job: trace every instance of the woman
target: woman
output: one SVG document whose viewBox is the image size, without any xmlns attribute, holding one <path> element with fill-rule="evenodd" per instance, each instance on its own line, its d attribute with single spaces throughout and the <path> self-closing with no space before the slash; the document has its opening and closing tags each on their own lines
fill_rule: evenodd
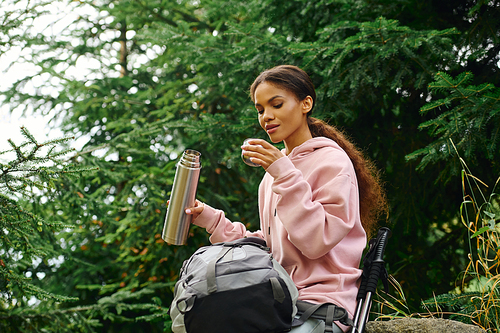
<svg viewBox="0 0 500 333">
<path fill-rule="evenodd" d="M 316 97 L 312 81 L 304 71 L 294 66 L 284 65 L 267 70 L 260 74 L 251 86 L 250 93 L 258 113 L 259 122 L 273 143 L 284 142 L 285 148 L 282 152 L 265 140 L 253 139 L 248 146 L 242 146 L 243 154 L 265 169 L 266 173 L 259 187 L 259 209 L 261 230 L 249 232 L 242 223 L 228 221 L 223 212 L 197 201 L 195 207 L 187 208 L 186 213 L 193 215 L 193 223 L 207 229 L 212 243 L 229 241 L 247 236 L 255 236 L 265 239 L 274 257 L 288 271 L 299 291 L 299 300 L 315 303 L 332 303 L 344 307 L 352 316 L 355 309 L 356 297 L 361 272 L 358 268 L 367 239 L 366 234 L 372 227 L 379 213 L 386 209 L 385 197 L 373 167 L 362 155 L 338 130 L 310 116 Z M 324 332 L 324 322 L 315 319 L 311 319 L 291 332 Z M 337 323 L 337 332 L 345 331 L 347 327 Z"/>
</svg>

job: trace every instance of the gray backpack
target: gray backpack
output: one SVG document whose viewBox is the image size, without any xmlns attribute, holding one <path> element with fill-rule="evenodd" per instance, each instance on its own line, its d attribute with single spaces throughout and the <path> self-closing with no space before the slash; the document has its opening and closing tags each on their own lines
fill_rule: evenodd
<svg viewBox="0 0 500 333">
<path fill-rule="evenodd" d="M 230 242 L 220 243 L 200 248 L 183 264 L 179 279 L 175 286 L 174 298 L 169 311 L 172 319 L 172 332 L 177 333 L 247 333 L 283 332 L 290 330 L 294 316 L 297 312 L 296 304 L 298 296 L 298 290 L 288 274 L 272 256 L 261 238 L 249 237 Z"/>
</svg>

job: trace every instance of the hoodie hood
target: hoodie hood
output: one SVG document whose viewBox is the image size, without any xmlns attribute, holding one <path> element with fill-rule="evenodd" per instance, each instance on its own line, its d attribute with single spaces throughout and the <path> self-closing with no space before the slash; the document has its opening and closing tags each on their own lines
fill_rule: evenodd
<svg viewBox="0 0 500 333">
<path fill-rule="evenodd" d="M 336 142 L 331 139 L 324 137 L 315 137 L 308 140 L 302 144 L 294 148 L 291 153 L 287 155 L 290 160 L 294 160 L 302 158 L 313 152 L 318 149 L 324 148 L 325 147 L 329 147 L 337 149 L 343 152 L 343 150 Z M 281 151 L 285 154 L 285 149 Z"/>
</svg>

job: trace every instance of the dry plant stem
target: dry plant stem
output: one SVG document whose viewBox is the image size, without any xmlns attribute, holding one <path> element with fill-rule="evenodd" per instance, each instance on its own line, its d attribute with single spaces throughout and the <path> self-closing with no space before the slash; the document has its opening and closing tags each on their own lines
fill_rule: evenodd
<svg viewBox="0 0 500 333">
<path fill-rule="evenodd" d="M 471 316 L 471 321 L 489 331 L 498 332 L 499 327 L 500 303 L 500 276 L 498 271 L 500 264 L 500 244 L 499 230 L 496 225 L 498 218 L 498 201 L 495 201 L 497 195 L 495 191 L 500 179 L 499 177 L 491 190 L 491 194 L 488 199 L 481 189 L 481 185 L 488 188 L 486 184 L 472 174 L 464 160 L 459 158 L 463 167 L 462 180 L 463 202 L 460 209 L 462 223 L 467 227 L 469 234 L 469 245 L 470 251 L 468 255 L 469 262 L 462 279 L 462 290 L 467 290 L 469 277 L 476 281 L 478 286 L 478 296 L 470 298 L 475 305 L 475 310 Z M 475 238 L 475 252 L 470 241 Z M 469 210 L 474 213 L 473 219 L 469 215 Z M 476 191 L 481 195 L 478 199 L 476 195 Z"/>
</svg>

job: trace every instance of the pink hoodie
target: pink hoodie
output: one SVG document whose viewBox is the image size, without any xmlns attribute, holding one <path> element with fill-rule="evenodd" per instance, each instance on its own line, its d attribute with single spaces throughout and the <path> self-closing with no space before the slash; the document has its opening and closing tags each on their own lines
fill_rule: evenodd
<svg viewBox="0 0 500 333">
<path fill-rule="evenodd" d="M 331 302 L 346 308 L 352 316 L 356 305 L 356 298 L 361 272 L 358 268 L 363 251 L 366 245 L 366 235 L 360 221 L 358 187 L 354 168 L 347 154 L 332 140 L 322 137 L 316 137 L 293 149 L 289 155 L 276 161 L 268 168 L 259 188 L 259 209 L 261 231 L 249 232 L 242 223 L 232 222 L 225 218 L 224 213 L 207 205 L 193 224 L 206 228 L 211 235 L 210 241 L 214 243 L 233 240 L 247 236 L 255 236 L 265 239 L 272 252 L 273 256 L 288 272 L 299 290 L 299 299 L 316 303 Z"/>
</svg>

